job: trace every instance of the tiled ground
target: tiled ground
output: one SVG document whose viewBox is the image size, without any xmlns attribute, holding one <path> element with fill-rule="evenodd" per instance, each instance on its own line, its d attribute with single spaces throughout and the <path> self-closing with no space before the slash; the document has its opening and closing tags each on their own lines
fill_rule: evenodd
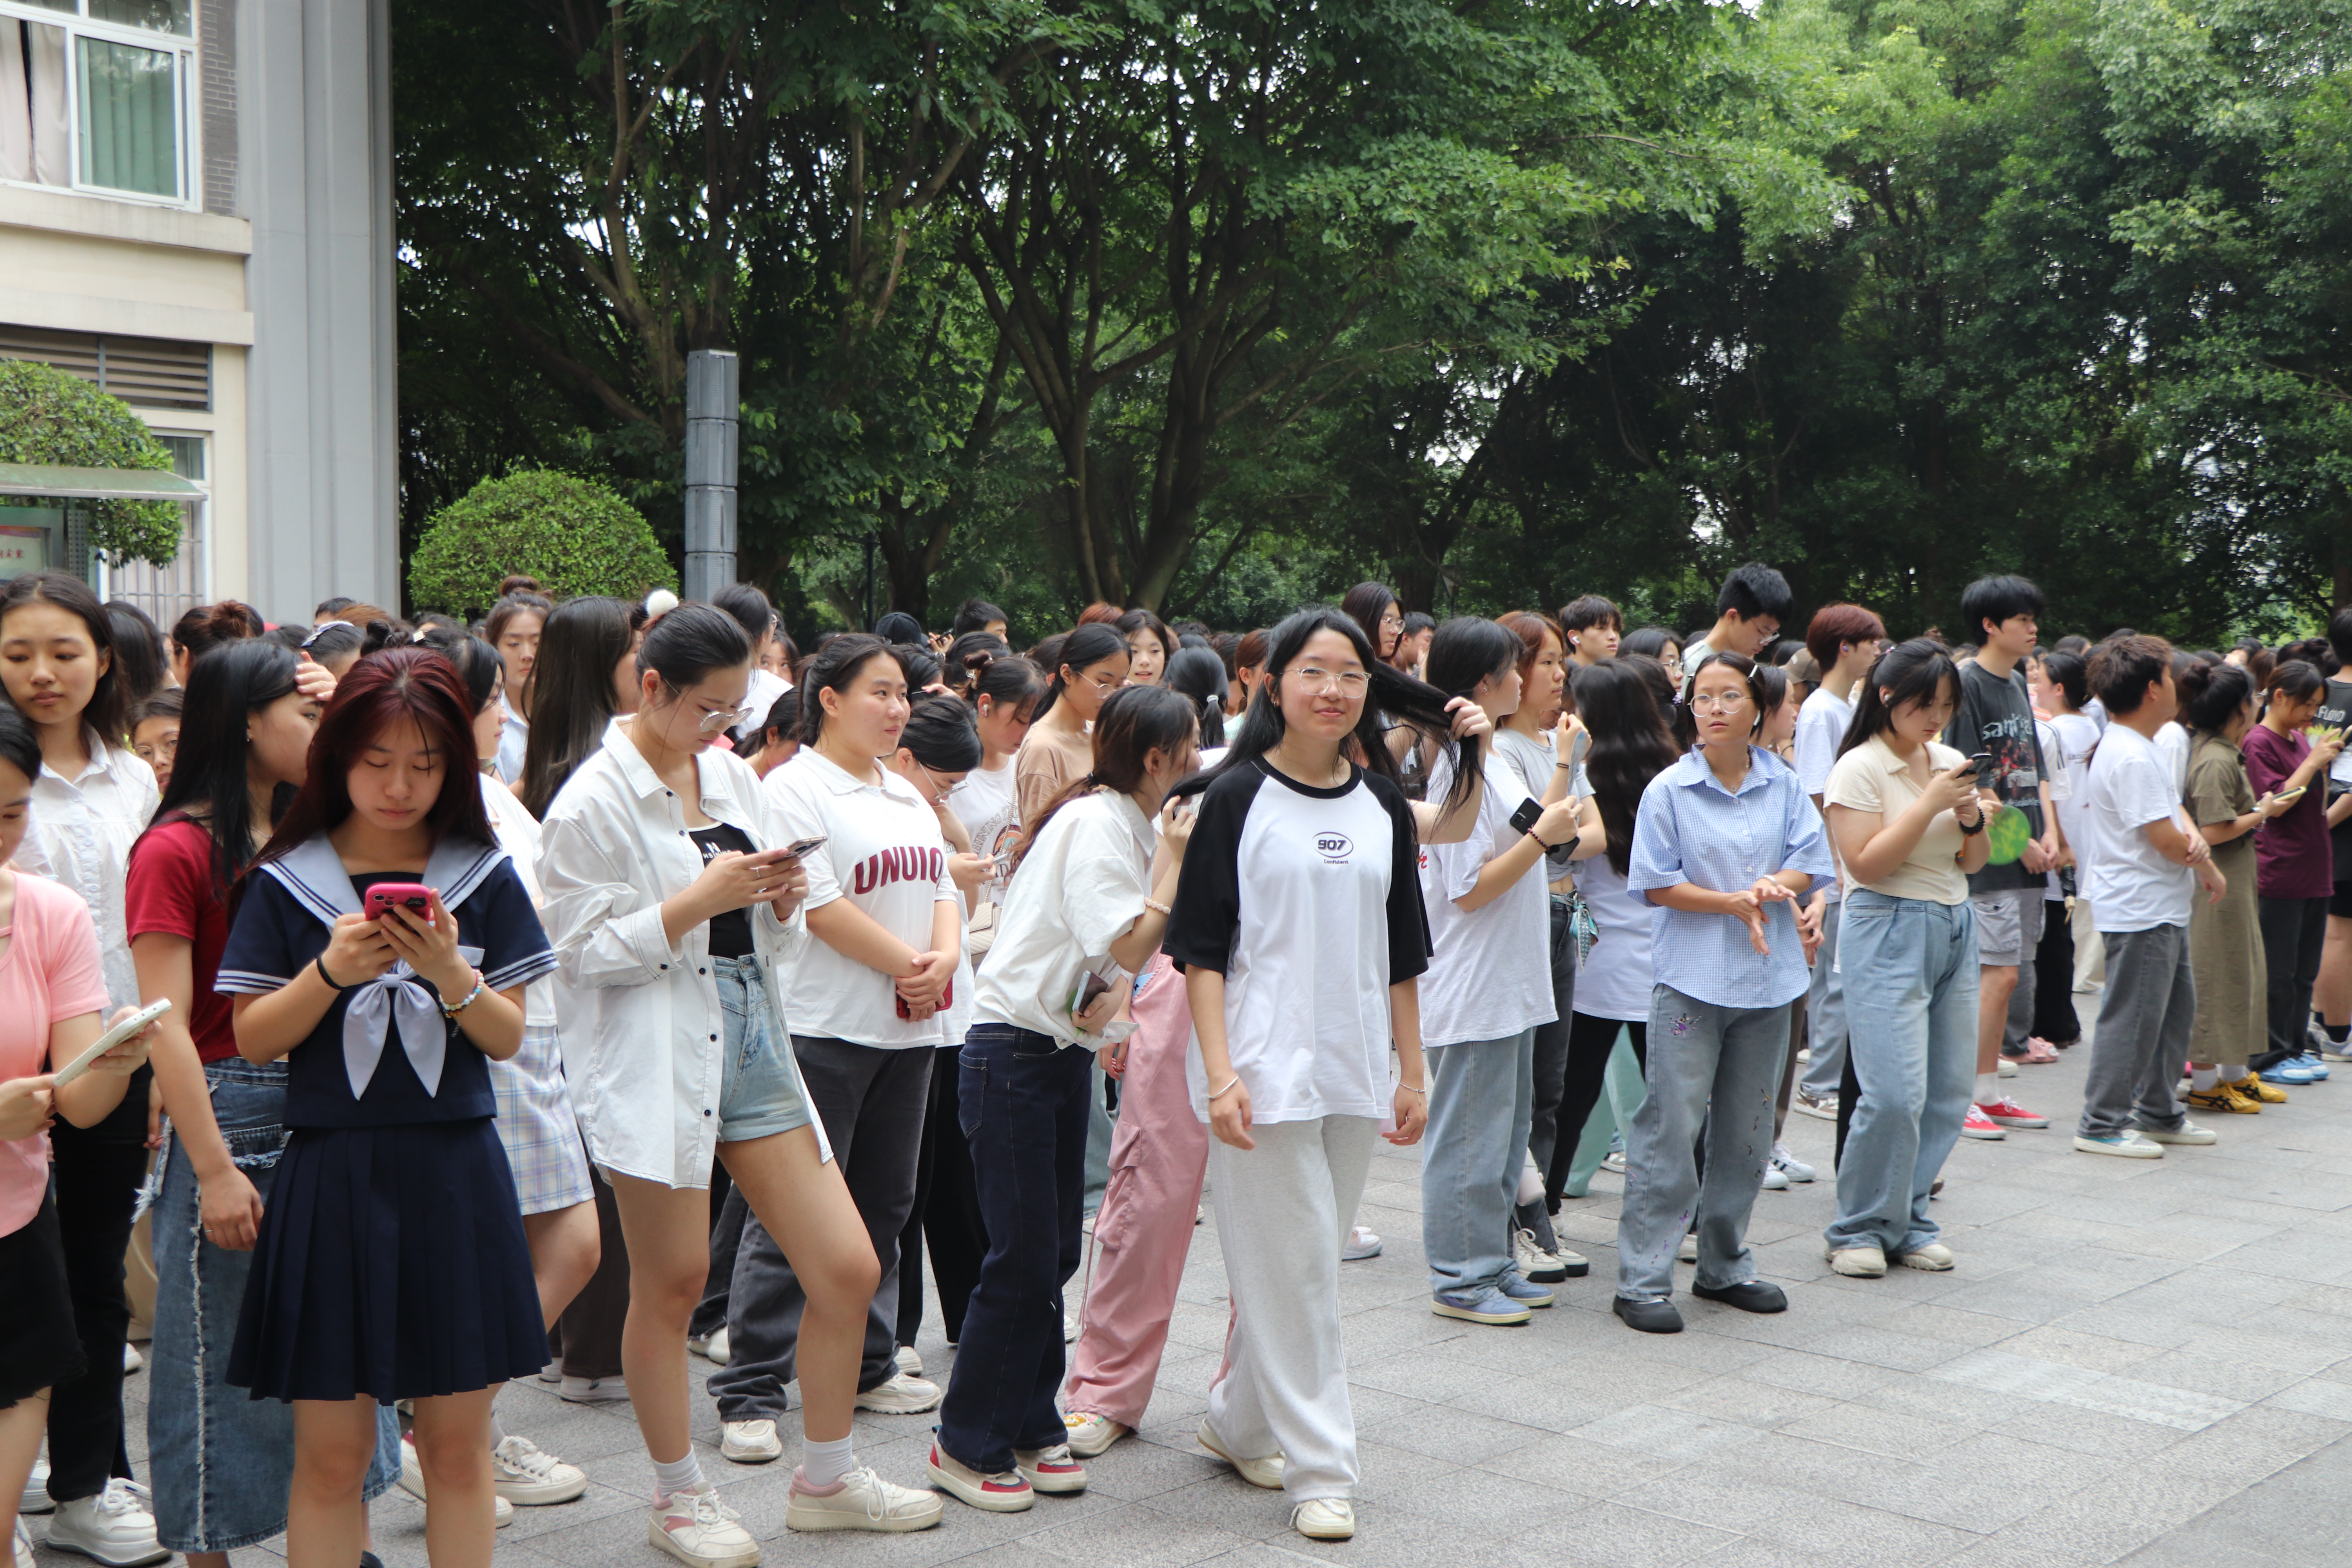
<svg viewBox="0 0 2352 1568">
<path fill-rule="evenodd" d="M 1791 1310 L 1763 1319 L 1685 1299 L 1690 1331 L 1671 1339 L 1633 1335 L 1607 1313 L 1618 1184 L 1605 1173 L 1560 1224 L 1595 1268 L 1527 1329 L 1475 1328 L 1429 1315 L 1419 1261 L 1417 1162 L 1385 1151 L 1376 1162 L 1363 1219 L 1388 1237 L 1387 1256 L 1344 1270 L 1348 1342 L 1365 1472 L 1355 1542 L 1322 1547 L 1290 1533 L 1280 1497 L 1249 1489 L 1191 1442 L 1227 1318 L 1213 1226 L 1196 1231 L 1167 1363 L 1146 1429 L 1093 1463 L 1090 1492 L 1011 1516 L 984 1516 L 950 1501 L 943 1527 L 916 1537 L 790 1537 L 782 1528 L 786 1467 L 737 1468 L 718 1458 L 716 1414 L 697 1404 L 704 1464 L 768 1546 L 769 1559 L 910 1568 L 935 1563 L 1245 1564 L 1323 1557 L 1356 1564 L 1721 1565 L 1951 1564 L 1953 1568 L 2066 1568 L 2088 1563 L 2338 1565 L 2352 1560 L 2344 1484 L 2351 1479 L 2352 1347 L 2352 1081 L 2297 1092 L 2293 1105 L 2227 1121 L 2220 1145 L 2142 1163 L 2075 1155 L 2067 1146 L 2086 1060 L 2080 1047 L 2011 1086 L 2058 1127 L 1958 1149 L 1937 1211 L 1961 1263 L 1954 1273 L 1847 1281 L 1827 1274 L 1818 1236 L 1833 1207 L 1828 1182 L 1760 1195 L 1752 1234 L 1763 1272 L 1790 1289 Z M 650 1471 L 627 1411 L 568 1407 L 531 1383 L 501 1402 L 507 1424 L 587 1469 L 596 1484 L 575 1504 L 528 1511 L 499 1538 L 499 1558 L 517 1568 L 655 1568 L 644 1534 Z M 858 1424 L 859 1454 L 890 1479 L 917 1483 L 931 1417 L 866 1417 Z M 422 1568 L 421 1509 L 396 1492 L 376 1509 L 376 1545 L 392 1568 Z M 1827 1171 L 1831 1127 L 1792 1117 L 1788 1142 Z M 951 1361 L 933 1321 L 919 1349 L 936 1373 Z M 238 1552 L 236 1568 L 273 1568 L 270 1552 Z M 79 1562 L 43 1552 L 43 1568 Z"/>
</svg>

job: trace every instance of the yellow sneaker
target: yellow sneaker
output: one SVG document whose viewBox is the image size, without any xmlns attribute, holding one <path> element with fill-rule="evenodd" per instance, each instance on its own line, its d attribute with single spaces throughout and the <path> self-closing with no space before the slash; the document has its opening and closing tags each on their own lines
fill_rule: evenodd
<svg viewBox="0 0 2352 1568">
<path fill-rule="evenodd" d="M 2218 1081 L 2211 1089 L 2190 1092 L 2187 1097 L 2187 1104 L 2197 1110 L 2210 1112 L 2242 1113 L 2259 1113 L 2262 1108 L 2259 1102 L 2242 1094 L 2234 1085 Z"/>
<path fill-rule="evenodd" d="M 2263 1104 L 2283 1104 L 2288 1101 L 2287 1092 L 2282 1088 L 2264 1082 L 2256 1075 L 2250 1073 L 2246 1078 L 2226 1085 L 2242 1097 L 2253 1100 Z"/>
</svg>

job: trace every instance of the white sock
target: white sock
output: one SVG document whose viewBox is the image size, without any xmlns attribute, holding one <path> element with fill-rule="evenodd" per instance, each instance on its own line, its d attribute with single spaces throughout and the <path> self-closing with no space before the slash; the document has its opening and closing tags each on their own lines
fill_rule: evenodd
<svg viewBox="0 0 2352 1568">
<path fill-rule="evenodd" d="M 2246 1064 L 2221 1064 L 2217 1070 L 2219 1078 L 2224 1081 L 2234 1084 L 2242 1082 L 2251 1076 Z"/>
<path fill-rule="evenodd" d="M 653 1460 L 656 1479 L 656 1494 L 658 1502 L 680 1492 L 702 1489 L 706 1484 L 696 1456 L 689 1447 L 688 1453 L 677 1461 L 665 1462 L 657 1459 Z"/>
<path fill-rule="evenodd" d="M 489 1433 L 493 1448 L 505 1440 L 507 1434 L 497 1414 L 494 1405 L 489 1420 Z"/>
<path fill-rule="evenodd" d="M 839 1440 L 819 1441 L 804 1436 L 800 1466 L 800 1479 L 807 1488 L 818 1490 L 829 1489 L 845 1479 L 854 1467 L 853 1436 L 847 1435 Z"/>
<path fill-rule="evenodd" d="M 1979 1106 L 1994 1103 L 2000 1100 L 2001 1092 L 1999 1087 L 1998 1071 L 1990 1073 L 1981 1073 L 1977 1076 L 1975 1090 L 1975 1103 Z"/>
<path fill-rule="evenodd" d="M 2214 1088 L 2219 1079 L 2217 1069 L 2211 1067 L 2198 1068 L 2192 1064 L 2191 1079 L 2193 1092 L 2207 1092 Z"/>
</svg>

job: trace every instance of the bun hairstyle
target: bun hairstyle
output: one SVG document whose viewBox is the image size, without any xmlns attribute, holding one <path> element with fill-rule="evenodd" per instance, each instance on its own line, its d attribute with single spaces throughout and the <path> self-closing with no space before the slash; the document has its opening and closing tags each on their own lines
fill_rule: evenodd
<svg viewBox="0 0 2352 1568">
<path fill-rule="evenodd" d="M 1164 686 L 1192 702 L 1201 730 L 1201 745 L 1205 748 L 1224 744 L 1223 704 L 1230 686 L 1223 662 L 1210 648 L 1181 648 L 1163 674 Z"/>
<path fill-rule="evenodd" d="M 1093 723 L 1093 768 L 1055 797 L 1034 824 L 1026 825 L 1013 861 L 1013 874 L 1017 874 L 1028 849 L 1038 841 L 1047 822 L 1069 801 L 1104 788 L 1128 795 L 1143 786 L 1149 752 L 1157 749 L 1171 754 L 1193 733 L 1197 720 L 1192 701 L 1167 686 L 1121 687 L 1108 697 Z"/>
<path fill-rule="evenodd" d="M 1762 718 L 1777 701 L 1760 667 L 1746 657 L 1730 651 L 1711 651 L 1690 671 L 1681 689 L 1681 699 L 1674 704 L 1674 734 L 1685 752 L 1696 744 L 1696 716 L 1688 702 L 1688 694 L 1695 689 L 1696 678 L 1709 668 L 1720 665 L 1733 670 L 1743 679 L 1754 714 L 1749 733 L 1752 738 Z M 1785 677 L 1778 690 L 1785 696 Z"/>
<path fill-rule="evenodd" d="M 176 815 L 195 818 L 210 838 L 215 890 L 225 895 L 253 854 L 254 824 L 247 770 L 247 715 L 295 692 L 299 663 L 297 654 L 267 638 L 244 638 L 225 645 L 192 664 L 183 699 L 181 736 L 171 777 L 153 822 Z M 272 804 L 272 817 L 282 816 L 295 792 L 291 785 L 279 785 Z"/>
<path fill-rule="evenodd" d="M 501 599 L 517 595 L 543 595 L 545 591 L 540 581 L 531 575 L 517 574 L 503 577 L 497 591 Z"/>
<path fill-rule="evenodd" d="M 992 657 L 976 665 L 966 664 L 971 677 L 964 696 L 976 710 L 980 699 L 988 698 L 992 710 L 1009 707 L 1018 710 L 1036 703 L 1047 688 L 1046 673 L 1029 658 L 1007 653 Z"/>
<path fill-rule="evenodd" d="M 1680 751 L 1668 727 L 1658 689 L 1664 672 L 1654 658 L 1622 657 L 1575 668 L 1571 678 L 1576 705 L 1591 738 L 1584 766 L 1587 783 L 1607 834 L 1606 855 L 1620 876 L 1629 873 L 1631 847 L 1641 798 L 1653 777 L 1677 760 Z M 1672 697 L 1672 682 L 1665 681 L 1665 697 Z"/>
<path fill-rule="evenodd" d="M 650 671 L 658 675 L 671 700 L 714 670 L 730 669 L 749 664 L 754 655 L 751 641 L 735 617 L 704 602 L 685 602 L 673 608 L 649 627 L 636 651 L 635 667 L 640 674 Z"/>
<path fill-rule="evenodd" d="M 172 641 L 193 660 L 224 643 L 263 636 L 267 628 L 258 614 L 251 606 L 234 600 L 224 600 L 214 605 L 192 608 L 178 618 L 171 632 Z"/>
<path fill-rule="evenodd" d="M 1045 694 L 1032 718 L 1041 719 L 1050 710 L 1062 694 L 1065 685 L 1062 671 L 1066 668 L 1078 673 L 1109 658 L 1127 658 L 1129 650 L 1124 636 L 1109 622 L 1084 622 L 1064 637 L 1046 668 L 1051 673 Z"/>
<path fill-rule="evenodd" d="M 108 746 L 120 748 L 128 742 L 130 701 L 124 679 L 114 656 L 113 625 L 106 610 L 82 579 L 62 571 L 44 570 L 16 577 L 0 589 L 0 623 L 11 612 L 37 603 L 47 603 L 80 620 L 103 665 L 82 716 L 82 722 Z"/>
<path fill-rule="evenodd" d="M 997 658 L 1009 656 L 1011 650 L 1003 640 L 984 631 L 972 631 L 957 636 L 943 658 L 943 677 L 949 685 L 960 694 L 968 696 L 978 675 Z"/>
<path fill-rule="evenodd" d="M 911 704 L 908 720 L 898 743 L 923 766 L 940 773 L 967 773 L 979 765 L 984 753 L 969 709 L 960 699 L 938 693 L 918 695 Z"/>
<path fill-rule="evenodd" d="M 2193 668 L 2181 671 L 2176 677 L 2181 721 L 2193 731 L 2221 734 L 2255 692 L 2252 676 L 2239 666 L 2190 659 Z M 2314 679 L 2314 690 L 2321 684 Z M 2309 670 L 2309 665 L 2296 667 Z"/>
<path fill-rule="evenodd" d="M 820 739 L 826 716 L 819 695 L 824 690 L 846 691 L 868 661 L 874 658 L 893 657 L 893 648 L 880 637 L 867 633 L 844 633 L 828 639 L 804 668 L 800 687 L 803 698 L 799 715 L 799 740 L 805 745 L 814 745 Z"/>
<path fill-rule="evenodd" d="M 1837 752 L 1841 756 L 1891 729 L 1895 710 L 1912 703 L 1933 703 L 1948 686 L 1956 701 L 1960 689 L 1958 667 L 1941 642 L 1924 637 L 1905 641 L 1881 654 L 1856 689 L 1854 711 Z"/>
</svg>

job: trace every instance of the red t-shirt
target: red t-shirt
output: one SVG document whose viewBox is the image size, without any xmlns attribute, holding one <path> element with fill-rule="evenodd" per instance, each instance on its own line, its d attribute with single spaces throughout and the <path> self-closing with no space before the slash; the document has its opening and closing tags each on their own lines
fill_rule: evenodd
<svg viewBox="0 0 2352 1568">
<path fill-rule="evenodd" d="M 132 939 L 148 932 L 169 933 L 193 942 L 194 997 L 190 1030 L 201 1061 L 208 1063 L 237 1055 L 232 1022 L 232 997 L 215 991 L 215 983 L 229 929 L 226 907 L 215 888 L 211 837 L 203 827 L 182 817 L 152 827 L 134 843 L 129 858 L 126 893 L 126 932 Z"/>
</svg>

